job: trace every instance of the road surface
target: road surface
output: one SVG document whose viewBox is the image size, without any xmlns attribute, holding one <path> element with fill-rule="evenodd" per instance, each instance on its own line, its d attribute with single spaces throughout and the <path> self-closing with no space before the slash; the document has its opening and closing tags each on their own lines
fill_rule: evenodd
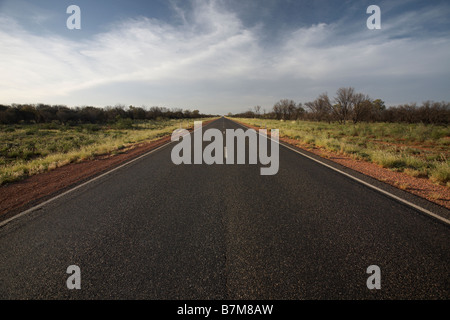
<svg viewBox="0 0 450 320">
<path fill-rule="evenodd" d="M 201 300 L 268 299 L 298 300 L 309 299 L 449 299 L 450 234 L 448 225 L 283 147 L 279 151 L 280 166 L 277 175 L 260 176 L 260 165 L 174 165 L 171 160 L 173 143 L 12 221 L 0 228 L 0 299 L 197 299 Z M 367 289 L 367 279 L 372 275 L 365 272 L 371 264 L 380 268 L 380 289 Z M 71 275 L 66 272 L 70 265 L 79 266 L 81 289 L 68 289 L 67 280 Z M 204 128 L 235 129 L 241 126 L 222 117 Z"/>
</svg>

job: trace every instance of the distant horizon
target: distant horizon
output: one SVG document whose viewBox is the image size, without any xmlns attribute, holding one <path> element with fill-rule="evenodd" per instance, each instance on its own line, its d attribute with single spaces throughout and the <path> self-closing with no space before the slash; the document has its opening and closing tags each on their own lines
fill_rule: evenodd
<svg viewBox="0 0 450 320">
<path fill-rule="evenodd" d="M 188 107 L 178 106 L 174 107 L 168 106 L 146 105 L 119 104 L 100 106 L 91 104 L 81 105 L 69 105 L 61 103 L 52 104 L 39 102 L 40 103 L 16 103 L 6 104 L 0 102 L 0 106 L 9 106 L 11 107 L 15 105 L 27 105 L 34 106 L 43 105 L 55 107 L 56 106 L 67 107 L 72 109 L 79 108 L 91 107 L 103 109 L 120 107 L 119 108 L 129 109 L 130 107 L 139 108 L 146 110 L 146 111 L 156 107 L 157 108 L 166 109 L 172 111 L 179 109 L 186 111 L 191 111 L 198 110 L 200 114 L 211 116 L 227 116 L 230 112 L 221 113 L 217 113 L 203 112 L 200 108 L 194 107 Z M 395 108 L 401 106 L 414 104 L 419 107 L 428 102 L 435 103 L 443 103 L 450 104 L 450 101 L 440 100 L 442 101 L 432 100 L 424 100 L 426 101 L 417 102 L 413 101 L 409 102 L 392 105 L 385 104 L 385 108 Z M 233 115 L 247 113 L 251 108 L 253 113 L 254 106 L 259 106 L 255 104 L 244 108 L 236 112 L 232 112 Z M 280 99 L 272 105 L 265 108 L 261 106 L 260 110 L 261 114 L 268 113 L 272 112 L 274 105 L 278 102 L 284 99 Z M 310 101 L 294 101 L 298 106 L 299 102 L 306 112 L 310 111 L 305 105 L 306 102 L 312 102 Z M 377 98 L 380 99 L 385 102 L 382 98 Z M 371 101 L 376 100 L 372 98 Z"/>
<path fill-rule="evenodd" d="M 397 1 L 353 1 L 339 2 L 327 0 L 312 1 L 264 0 L 173 0 L 133 1 L 43 0 L 38 3 L 30 0 L 0 0 L 0 42 L 3 48 L 0 52 L 0 103 L 7 105 L 18 104 L 44 104 L 74 107 L 93 106 L 101 108 L 119 105 L 151 108 L 155 106 L 171 109 L 198 110 L 202 113 L 222 115 L 241 113 L 257 105 L 268 111 L 281 99 L 291 99 L 298 103 L 310 102 L 325 92 L 332 99 L 340 87 L 352 87 L 374 99 L 382 99 L 387 107 L 414 103 L 450 101 L 450 60 L 447 55 L 450 50 L 450 3 L 442 0 L 426 1 L 411 0 Z M 365 25 L 370 15 L 366 11 L 372 3 L 380 7 L 381 29 L 371 30 Z M 72 16 L 65 11 L 71 5 L 80 6 L 81 29 L 68 30 L 67 20 Z"/>
</svg>

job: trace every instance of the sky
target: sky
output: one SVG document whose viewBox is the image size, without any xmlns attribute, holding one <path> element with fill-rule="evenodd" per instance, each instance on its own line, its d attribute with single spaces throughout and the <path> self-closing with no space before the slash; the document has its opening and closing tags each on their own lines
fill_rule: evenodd
<svg viewBox="0 0 450 320">
<path fill-rule="evenodd" d="M 47 0 L 0 0 L 0 104 L 25 103 L 63 104 L 71 107 L 87 105 L 101 107 L 118 105 L 194 109 L 210 114 L 241 113 L 257 105 L 268 112 L 279 99 L 289 99 L 304 103 L 313 100 L 325 92 L 333 99 L 338 88 L 350 87 L 375 99 L 381 98 L 388 105 L 428 101 L 450 101 L 450 1 L 389 0 L 385 1 L 283 0 Z M 381 29 L 369 29 L 366 23 L 372 14 L 366 12 L 369 5 L 377 5 L 381 12 Z M 72 16 L 66 12 L 70 4 L 80 7 L 80 29 L 68 29 L 66 21 Z"/>
</svg>

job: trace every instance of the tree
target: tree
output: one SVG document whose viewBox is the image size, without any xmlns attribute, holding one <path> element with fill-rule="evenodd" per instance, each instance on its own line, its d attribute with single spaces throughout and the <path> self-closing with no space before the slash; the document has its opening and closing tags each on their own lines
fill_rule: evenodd
<svg viewBox="0 0 450 320">
<path fill-rule="evenodd" d="M 141 107 L 139 107 L 129 106 L 129 111 L 128 111 L 131 118 L 135 120 L 144 120 L 146 115 L 146 114 L 145 110 Z"/>
<path fill-rule="evenodd" d="M 335 103 L 333 106 L 333 110 L 339 122 L 345 123 L 346 120 L 348 120 L 349 115 L 352 110 L 352 103 L 353 95 L 355 91 L 353 88 L 349 87 L 350 88 L 339 88 L 336 93 L 336 97 L 334 99 Z"/>
<path fill-rule="evenodd" d="M 97 123 L 101 123 L 105 121 L 106 117 L 103 109 L 98 108 L 91 106 L 85 106 L 79 110 L 80 118 L 83 123 L 93 123 L 91 124 Z"/>
<path fill-rule="evenodd" d="M 296 105 L 295 114 L 295 120 L 298 120 L 302 118 L 305 112 L 305 110 L 302 106 L 302 103 L 298 103 L 297 107 Z"/>
<path fill-rule="evenodd" d="M 339 88 L 337 91 L 335 99 L 334 97 L 335 103 L 333 106 L 333 111 L 335 115 L 339 122 L 344 123 L 348 120 L 350 115 L 353 110 L 354 88 L 349 87 L 347 88 Z"/>
<path fill-rule="evenodd" d="M 26 122 L 27 123 L 33 122 L 37 122 L 38 118 L 38 114 L 34 106 L 30 105 L 21 105 L 17 108 L 19 109 L 20 119 Z"/>
<path fill-rule="evenodd" d="M 65 125 L 66 124 L 70 121 L 76 121 L 77 119 L 77 115 L 74 110 L 71 109 L 65 106 L 58 108 L 58 111 L 56 112 L 56 116 L 59 121 L 63 124 Z"/>
<path fill-rule="evenodd" d="M 328 93 L 322 93 L 319 97 L 312 102 L 308 102 L 304 104 L 310 111 L 314 120 L 319 121 L 330 121 L 331 119 L 331 114 L 333 106 L 332 106 L 329 98 L 327 94 Z"/>
<path fill-rule="evenodd" d="M 292 118 L 295 113 L 296 108 L 296 104 L 293 100 L 287 99 L 282 99 L 274 105 L 273 110 L 278 120 L 282 118 L 284 120 L 288 120 Z"/>
<path fill-rule="evenodd" d="M 370 99 L 368 95 L 360 93 L 355 93 L 354 88 L 350 87 L 346 88 L 339 88 L 334 99 L 335 104 L 332 106 L 333 114 L 340 123 L 344 123 L 351 119 L 355 123 L 362 121 L 369 121 L 372 119 L 374 111 L 374 106 Z M 377 101 L 376 107 L 381 108 L 384 103 L 380 100 L 381 101 Z"/>
<path fill-rule="evenodd" d="M 39 104 L 35 107 L 38 113 L 38 122 L 43 123 L 48 123 L 54 121 L 52 120 L 57 120 L 57 118 L 56 114 L 58 110 L 56 107 L 44 104 Z"/>
<path fill-rule="evenodd" d="M 353 122 L 353 123 L 357 124 L 355 123 L 366 120 L 367 121 L 372 111 L 372 103 L 367 95 L 365 95 L 361 93 L 355 93 L 357 94 L 353 94 L 352 100 L 351 105 L 352 103 L 352 110 L 351 114 Z"/>
<path fill-rule="evenodd" d="M 273 111 L 274 115 L 277 120 L 280 120 L 282 116 L 281 106 L 280 103 L 276 103 L 273 107 Z"/>
<path fill-rule="evenodd" d="M 376 100 L 372 101 L 372 106 L 371 121 L 381 121 L 382 115 L 382 114 L 386 109 L 385 103 L 383 100 L 379 99 L 374 99 Z"/>
<path fill-rule="evenodd" d="M 258 118 L 260 115 L 261 106 L 257 105 L 258 106 L 254 106 L 255 113 Z"/>
<path fill-rule="evenodd" d="M 18 123 L 20 120 L 20 116 L 18 108 L 9 106 L 5 108 L 2 108 L 2 110 L 0 110 L 0 123 L 5 124 L 11 124 Z"/>
</svg>

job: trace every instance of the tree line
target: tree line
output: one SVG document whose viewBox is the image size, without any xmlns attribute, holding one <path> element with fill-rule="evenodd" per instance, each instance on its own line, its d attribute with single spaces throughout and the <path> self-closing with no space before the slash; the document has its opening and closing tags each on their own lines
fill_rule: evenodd
<svg viewBox="0 0 450 320">
<path fill-rule="evenodd" d="M 305 120 L 320 121 L 344 123 L 349 122 L 355 123 L 362 122 L 397 122 L 412 123 L 441 124 L 446 125 L 450 123 L 450 102 L 441 102 L 427 101 L 419 105 L 415 103 L 386 107 L 384 101 L 380 99 L 371 99 L 368 95 L 356 92 L 354 88 L 350 87 L 346 88 L 339 88 L 333 98 L 330 98 L 327 93 L 322 93 L 313 101 L 302 103 L 298 103 L 289 99 L 283 99 L 279 101 L 268 111 L 264 110 L 261 113 L 261 106 L 256 106 L 243 113 L 231 114 L 228 116 L 252 118 L 261 118 L 283 120 Z"/>
<path fill-rule="evenodd" d="M 70 108 L 64 105 L 30 104 L 14 104 L 10 105 L 0 105 L 0 124 L 35 123 L 45 123 L 58 122 L 65 125 L 88 124 L 101 124 L 114 123 L 122 119 L 141 120 L 180 119 L 209 117 L 213 115 L 202 114 L 199 110 L 185 110 L 177 108 L 173 109 L 155 106 L 150 108 L 118 105 L 114 107 L 110 106 L 103 108 L 89 106 Z"/>
</svg>

